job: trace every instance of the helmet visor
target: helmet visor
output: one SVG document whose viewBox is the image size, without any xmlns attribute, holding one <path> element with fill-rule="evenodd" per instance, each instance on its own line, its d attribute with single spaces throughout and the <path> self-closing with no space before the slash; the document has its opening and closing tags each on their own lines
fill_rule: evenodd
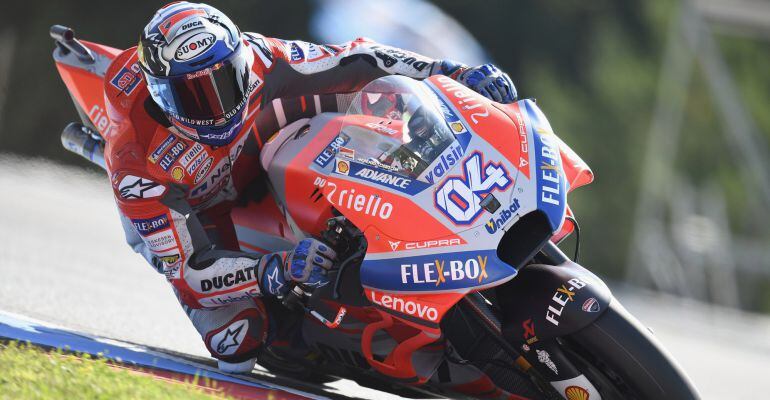
<svg viewBox="0 0 770 400">
<path fill-rule="evenodd" d="M 189 125 L 208 126 L 217 126 L 224 125 L 244 107 L 250 94 L 249 80 L 251 64 L 247 49 L 240 45 L 230 57 L 222 61 L 195 72 L 167 77 L 157 77 L 146 74 L 150 93 L 154 100 L 167 114 Z"/>
</svg>

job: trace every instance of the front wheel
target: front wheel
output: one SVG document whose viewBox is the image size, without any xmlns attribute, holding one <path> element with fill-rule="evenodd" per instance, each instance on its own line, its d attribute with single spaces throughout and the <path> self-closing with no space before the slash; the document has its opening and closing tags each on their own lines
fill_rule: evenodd
<svg viewBox="0 0 770 400">
<path fill-rule="evenodd" d="M 565 354 L 599 391 L 603 400 L 620 399 L 671 399 L 684 400 L 701 398 L 696 389 L 681 367 L 648 329 L 634 317 L 613 297 L 607 310 L 589 326 L 558 340 Z M 563 394 L 570 399 L 569 395 Z"/>
</svg>

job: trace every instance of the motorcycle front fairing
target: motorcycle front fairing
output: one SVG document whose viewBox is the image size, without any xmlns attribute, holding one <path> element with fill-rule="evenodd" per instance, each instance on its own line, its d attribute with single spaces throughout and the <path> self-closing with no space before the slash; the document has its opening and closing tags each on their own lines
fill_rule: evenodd
<svg viewBox="0 0 770 400">
<path fill-rule="evenodd" d="M 364 232 L 369 246 L 359 274 L 367 297 L 382 315 L 381 321 L 366 328 L 361 344 L 371 366 L 387 375 L 404 379 L 414 378 L 414 370 L 404 352 L 434 341 L 440 336 L 439 322 L 446 312 L 467 293 L 503 284 L 514 277 L 521 263 L 502 259 L 498 248 L 507 231 L 525 216 L 538 213 L 545 226 L 539 245 L 561 229 L 567 212 L 566 195 L 569 189 L 562 163 L 561 143 L 534 102 L 526 100 L 507 106 L 496 105 L 448 77 L 434 76 L 423 82 L 394 76 L 379 79 L 362 90 L 354 100 L 341 128 L 339 143 L 322 172 L 326 180 L 323 192 L 329 203 Z M 375 360 L 367 350 L 368 340 L 378 331 L 392 325 L 394 319 L 420 329 L 422 333 L 398 345 L 384 362 Z M 440 127 L 433 129 L 433 135 L 450 135 L 448 139 L 432 140 L 432 148 L 425 150 L 414 121 L 414 117 L 426 113 L 440 116 Z M 384 116 L 370 112 L 358 105 L 385 96 L 403 107 Z M 528 253 L 537 251 L 534 244 Z"/>
</svg>

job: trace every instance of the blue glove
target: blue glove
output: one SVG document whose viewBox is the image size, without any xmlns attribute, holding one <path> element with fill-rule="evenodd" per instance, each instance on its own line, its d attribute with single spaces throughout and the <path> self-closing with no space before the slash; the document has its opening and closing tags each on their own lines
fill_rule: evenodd
<svg viewBox="0 0 770 400">
<path fill-rule="evenodd" d="M 303 239 L 292 252 L 287 253 L 286 263 L 283 263 L 281 257 L 277 255 L 267 255 L 268 259 L 264 268 L 260 285 L 263 293 L 281 297 L 289 291 L 289 286 L 285 283 L 292 281 L 299 283 L 307 287 L 315 288 L 325 286 L 329 281 L 326 275 L 326 271 L 331 268 L 336 257 L 336 252 L 320 241 L 313 239 Z"/>
<path fill-rule="evenodd" d="M 469 88 L 481 94 L 487 98 L 500 103 L 511 103 L 515 101 L 517 97 L 517 93 L 514 85 L 509 76 L 492 64 L 485 64 L 480 66 L 467 69 L 458 76 L 457 80 Z"/>
</svg>

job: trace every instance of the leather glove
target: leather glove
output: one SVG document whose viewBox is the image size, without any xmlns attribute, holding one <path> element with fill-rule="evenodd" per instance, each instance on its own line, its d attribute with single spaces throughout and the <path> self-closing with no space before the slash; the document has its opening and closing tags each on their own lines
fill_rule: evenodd
<svg viewBox="0 0 770 400">
<path fill-rule="evenodd" d="M 269 255 L 264 257 L 270 257 L 265 266 L 260 286 L 263 293 L 281 297 L 289 291 L 289 286 L 285 283 L 292 281 L 313 288 L 321 287 L 329 283 L 325 272 L 330 269 L 336 259 L 336 252 L 324 243 L 314 239 L 303 239 L 298 244 L 295 249 L 287 254 L 284 262 L 280 262 L 280 258 L 276 255 Z"/>
<path fill-rule="evenodd" d="M 481 94 L 487 98 L 500 103 L 511 103 L 515 101 L 517 97 L 517 93 L 514 85 L 509 76 L 492 64 L 485 64 L 480 66 L 469 68 L 458 75 L 457 80 L 467 87 Z"/>
</svg>

